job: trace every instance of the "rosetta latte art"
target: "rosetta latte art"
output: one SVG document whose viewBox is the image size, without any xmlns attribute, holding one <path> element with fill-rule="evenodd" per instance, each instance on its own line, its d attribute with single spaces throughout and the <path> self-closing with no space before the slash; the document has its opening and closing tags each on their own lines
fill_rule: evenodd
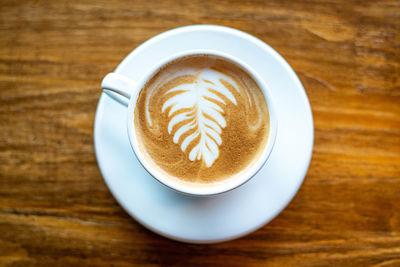
<svg viewBox="0 0 400 267">
<path fill-rule="evenodd" d="M 224 60 L 208 56 L 190 56 L 173 62 L 159 70 L 149 81 L 140 92 L 135 110 L 135 119 L 134 123 L 139 141 L 139 147 L 150 163 L 172 179 L 199 184 L 208 184 L 221 181 L 235 175 L 239 176 L 254 164 L 261 154 L 268 140 L 269 128 L 268 108 L 262 91 L 251 77 L 237 65 Z"/>
<path fill-rule="evenodd" d="M 236 83 L 223 74 L 210 69 L 206 69 L 198 73 L 191 74 L 197 77 L 193 84 L 183 84 L 169 90 L 164 94 L 168 97 L 162 108 L 163 113 L 169 108 L 168 116 L 171 118 L 168 125 L 168 132 L 173 134 L 173 142 L 180 145 L 182 151 L 185 151 L 190 143 L 196 143 L 189 153 L 189 158 L 191 161 L 198 160 L 203 160 L 209 168 L 219 156 L 219 147 L 222 143 L 221 134 L 226 125 L 226 121 L 224 117 L 224 107 L 226 103 L 218 94 L 225 96 L 230 101 L 236 105 L 236 100 L 231 92 L 222 84 L 220 80 L 229 81 L 232 86 L 239 92 Z M 189 133 L 185 138 L 181 138 L 184 133 Z M 181 127 L 176 127 L 179 123 Z"/>
</svg>

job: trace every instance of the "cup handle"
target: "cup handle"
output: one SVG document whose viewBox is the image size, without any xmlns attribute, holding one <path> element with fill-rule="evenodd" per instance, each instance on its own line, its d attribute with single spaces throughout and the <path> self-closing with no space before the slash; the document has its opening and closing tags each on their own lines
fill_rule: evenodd
<svg viewBox="0 0 400 267">
<path fill-rule="evenodd" d="M 137 82 L 123 75 L 115 73 L 108 73 L 104 78 L 102 82 L 101 87 L 102 88 L 104 92 L 111 91 L 116 93 L 121 96 L 122 96 L 128 100 L 130 99 L 131 95 L 137 84 Z"/>
</svg>

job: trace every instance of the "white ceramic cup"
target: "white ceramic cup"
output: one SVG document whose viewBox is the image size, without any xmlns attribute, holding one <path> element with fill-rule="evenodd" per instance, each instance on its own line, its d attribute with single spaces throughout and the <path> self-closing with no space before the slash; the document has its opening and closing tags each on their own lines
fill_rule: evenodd
<svg viewBox="0 0 400 267">
<path fill-rule="evenodd" d="M 131 146 L 138 160 L 150 175 L 163 184 L 179 192 L 191 195 L 202 196 L 213 195 L 229 191 L 243 184 L 252 178 L 261 168 L 265 164 L 273 148 L 275 142 L 277 131 L 277 120 L 271 93 L 264 81 L 253 69 L 244 62 L 237 58 L 225 53 L 212 50 L 199 49 L 195 50 L 189 50 L 174 54 L 161 60 L 155 65 L 139 80 L 135 81 L 128 77 L 115 73 L 110 73 L 105 76 L 102 82 L 101 86 L 104 91 L 112 91 L 130 100 L 128 105 L 127 126 L 128 134 Z M 267 102 L 269 113 L 270 128 L 268 140 L 263 152 L 256 162 L 252 167 L 242 175 L 226 179 L 221 182 L 205 185 L 207 186 L 197 186 L 186 183 L 179 182 L 167 177 L 159 170 L 153 167 L 142 153 L 138 146 L 138 142 L 134 124 L 135 109 L 138 97 L 141 90 L 145 85 L 158 71 L 161 68 L 170 62 L 190 55 L 208 55 L 226 60 L 237 64 L 250 75 L 262 91 Z"/>
</svg>

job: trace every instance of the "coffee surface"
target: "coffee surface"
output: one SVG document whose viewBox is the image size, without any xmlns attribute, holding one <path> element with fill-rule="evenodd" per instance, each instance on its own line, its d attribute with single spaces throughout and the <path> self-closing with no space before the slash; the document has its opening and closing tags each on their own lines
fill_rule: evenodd
<svg viewBox="0 0 400 267">
<path fill-rule="evenodd" d="M 233 176 L 242 174 L 255 163 L 262 153 L 267 143 L 269 132 L 269 117 L 267 103 L 261 90 L 249 74 L 235 64 L 223 59 L 207 55 L 196 55 L 182 58 L 168 64 L 159 70 L 157 74 L 152 77 L 142 89 L 138 97 L 135 112 L 134 123 L 140 149 L 150 164 L 172 179 L 199 184 L 208 184 L 222 181 Z"/>
</svg>

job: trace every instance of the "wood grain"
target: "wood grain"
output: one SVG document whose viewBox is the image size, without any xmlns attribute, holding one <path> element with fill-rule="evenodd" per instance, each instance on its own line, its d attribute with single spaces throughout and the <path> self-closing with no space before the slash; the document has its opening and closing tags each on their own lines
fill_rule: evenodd
<svg viewBox="0 0 400 267">
<path fill-rule="evenodd" d="M 142 1 L 14 1 L 2 0 L 0 10 L 0 265 L 10 266 L 49 265 L 76 266 L 129 265 L 168 265 L 311 266 L 331 265 L 340 266 L 400 266 L 400 1 L 310 1 Z M 234 27 L 254 35 L 271 45 L 289 62 L 301 79 L 311 102 L 315 125 L 315 145 L 312 162 L 304 185 L 289 206 L 272 222 L 256 232 L 238 240 L 214 245 L 188 245 L 168 240 L 149 232 L 129 217 L 116 202 L 104 184 L 95 159 L 93 144 L 93 121 L 100 90 L 100 81 L 133 49 L 149 38 L 168 29 L 189 24 L 216 24 Z"/>
</svg>

